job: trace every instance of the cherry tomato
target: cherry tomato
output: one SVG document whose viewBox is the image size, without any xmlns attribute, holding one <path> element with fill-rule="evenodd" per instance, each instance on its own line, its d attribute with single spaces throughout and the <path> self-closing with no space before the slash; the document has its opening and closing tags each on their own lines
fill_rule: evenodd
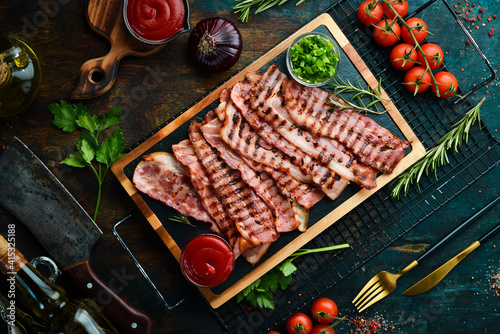
<svg viewBox="0 0 500 334">
<path fill-rule="evenodd" d="M 288 318 L 286 322 L 286 326 L 288 334 L 309 334 L 311 331 L 313 326 L 311 318 L 305 314 L 300 312 L 297 312 Z"/>
<path fill-rule="evenodd" d="M 333 328 L 326 329 L 331 325 L 329 324 L 316 324 L 313 328 L 311 334 L 335 334 L 335 332 Z M 323 331 L 325 332 L 322 332 Z"/>
<path fill-rule="evenodd" d="M 391 0 L 393 1 L 389 1 L 394 10 L 402 17 L 404 17 L 408 12 L 409 7 L 408 4 L 407 0 Z M 396 17 L 395 16 L 394 12 L 390 9 L 388 5 L 384 3 L 382 6 L 383 8 L 384 16 L 389 19 L 393 19 Z"/>
<path fill-rule="evenodd" d="M 422 51 L 427 55 L 426 58 L 429 64 L 430 69 L 433 70 L 440 66 L 442 63 L 444 58 L 444 54 L 441 48 L 437 44 L 431 43 L 426 43 L 421 46 Z M 417 60 L 421 66 L 425 67 L 425 62 L 423 57 L 421 53 L 417 49 Z"/>
<path fill-rule="evenodd" d="M 319 298 L 314 301 L 311 307 L 311 312 L 312 316 L 317 322 L 322 323 L 328 323 L 332 322 L 337 315 L 338 311 L 336 303 L 332 300 L 328 298 Z"/>
<path fill-rule="evenodd" d="M 412 17 L 404 22 L 410 27 L 411 32 L 407 29 L 405 25 L 401 25 L 401 37 L 403 41 L 412 45 L 415 45 L 415 41 L 412 37 L 412 34 L 420 45 L 426 37 L 428 32 L 426 23 L 420 18 Z"/>
<path fill-rule="evenodd" d="M 373 33 L 375 41 L 382 46 L 390 46 L 396 43 L 399 39 L 401 32 L 399 24 L 395 21 L 388 19 L 384 19 L 379 22 L 375 25 Z"/>
<path fill-rule="evenodd" d="M 390 61 L 394 68 L 401 70 L 407 70 L 414 66 L 417 59 L 417 52 L 412 45 L 406 43 L 402 43 L 395 46 L 392 50 L 390 54 Z"/>
<path fill-rule="evenodd" d="M 425 68 L 417 66 L 412 68 L 407 71 L 404 77 L 404 84 L 408 91 L 412 92 L 415 95 L 423 92 L 427 90 L 430 86 L 431 80 L 431 76 Z"/>
<path fill-rule="evenodd" d="M 270 330 L 267 334 L 280 334 L 280 333 L 274 330 Z"/>
<path fill-rule="evenodd" d="M 437 87 L 439 94 L 439 98 L 448 98 L 454 95 L 458 87 L 458 83 L 456 77 L 452 74 L 448 72 L 442 71 L 434 75 L 434 79 L 435 79 L 437 83 Z M 436 87 L 435 83 L 433 81 L 432 86 L 431 92 L 437 96 Z"/>
<path fill-rule="evenodd" d="M 377 23 L 382 19 L 383 15 L 383 9 L 381 4 L 376 1 L 372 0 L 366 0 L 358 7 L 357 14 L 358 18 L 362 24 L 370 26 Z"/>
</svg>

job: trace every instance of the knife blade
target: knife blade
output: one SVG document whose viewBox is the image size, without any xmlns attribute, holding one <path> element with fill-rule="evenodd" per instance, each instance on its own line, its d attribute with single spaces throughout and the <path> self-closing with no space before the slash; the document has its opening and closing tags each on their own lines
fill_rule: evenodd
<svg viewBox="0 0 500 334">
<path fill-rule="evenodd" d="M 432 288 L 436 285 L 459 263 L 473 251 L 499 231 L 500 231 L 500 223 L 480 238 L 465 249 L 418 282 L 403 292 L 403 295 L 408 296 L 413 296 L 424 293 Z M 482 214 L 497 203 L 500 199 L 498 196 L 497 198 L 488 204 L 488 205 L 475 215 Z"/>
<path fill-rule="evenodd" d="M 125 333 L 151 333 L 152 321 L 148 315 L 130 305 L 125 301 L 93 272 L 89 262 L 91 251 L 95 243 L 103 233 L 86 212 L 60 182 L 29 148 L 15 136 L 0 156 L 0 203 L 17 217 L 33 234 L 41 243 L 51 256 L 73 279 L 92 298 L 102 307 L 104 313 Z"/>
</svg>

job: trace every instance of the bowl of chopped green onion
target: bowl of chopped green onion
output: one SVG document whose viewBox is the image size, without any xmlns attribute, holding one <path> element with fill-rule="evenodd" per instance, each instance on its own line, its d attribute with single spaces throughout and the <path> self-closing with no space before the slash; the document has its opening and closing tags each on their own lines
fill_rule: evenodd
<svg viewBox="0 0 500 334">
<path fill-rule="evenodd" d="M 310 32 L 298 36 L 291 44 L 287 52 L 287 67 L 292 77 L 298 82 L 306 86 L 319 87 L 328 84 L 337 73 L 340 61 L 339 47 L 332 38 L 322 33 L 316 32 Z"/>
</svg>

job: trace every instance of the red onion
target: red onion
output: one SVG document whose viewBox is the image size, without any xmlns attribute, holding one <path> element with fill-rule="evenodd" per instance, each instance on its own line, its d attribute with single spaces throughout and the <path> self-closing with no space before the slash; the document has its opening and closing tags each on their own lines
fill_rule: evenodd
<svg viewBox="0 0 500 334">
<path fill-rule="evenodd" d="M 229 20 L 219 17 L 215 17 L 205 19 L 199 22 L 191 32 L 188 43 L 189 53 L 195 65 L 202 70 L 213 72 L 221 72 L 226 70 L 233 66 L 239 58 L 242 48 L 242 38 L 240 33 L 236 26 Z"/>
</svg>

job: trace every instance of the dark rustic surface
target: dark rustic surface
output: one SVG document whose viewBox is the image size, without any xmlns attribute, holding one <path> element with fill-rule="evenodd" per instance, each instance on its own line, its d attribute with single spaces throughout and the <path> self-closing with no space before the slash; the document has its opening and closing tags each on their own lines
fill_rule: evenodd
<svg viewBox="0 0 500 334">
<path fill-rule="evenodd" d="M 85 21 L 85 1 L 54 0 L 38 2 L 26 0 L 3 0 L 0 4 L 0 34 L 18 36 L 32 47 L 40 59 L 43 72 L 41 92 L 31 107 L 16 116 L 0 119 L 0 145 L 5 145 L 13 136 L 17 136 L 32 149 L 89 213 L 93 214 L 97 190 L 95 178 L 90 169 L 74 169 L 58 163 L 73 151 L 78 133 L 66 134 L 54 127 L 48 105 L 61 99 L 69 100 L 81 65 L 87 60 L 105 55 L 109 50 L 108 42 L 92 30 Z M 205 75 L 194 70 L 187 53 L 187 34 L 183 34 L 156 54 L 146 58 L 126 57 L 120 63 L 117 80 L 111 90 L 99 97 L 84 102 L 91 112 L 102 113 L 119 103 L 122 107 L 123 117 L 121 125 L 128 146 L 136 143 L 171 117 L 193 103 L 328 7 L 330 2 L 313 0 L 298 7 L 290 3 L 255 16 L 246 25 L 238 21 L 231 9 L 233 0 L 207 2 L 190 0 L 190 23 L 192 27 L 203 18 L 220 15 L 233 20 L 243 34 L 244 48 L 240 59 L 234 67 L 224 73 Z M 379 314 L 395 325 L 394 332 L 413 333 L 498 333 L 500 297 L 489 289 L 489 274 L 500 265 L 496 244 L 500 240 L 497 236 L 474 252 L 449 275 L 442 284 L 426 294 L 412 298 L 404 297 L 397 293 L 367 310 L 366 316 Z M 91 263 L 96 273 L 106 281 L 121 279 L 120 293 L 136 306 L 149 313 L 154 319 L 154 333 L 224 333 L 223 329 L 201 297 L 193 292 L 175 311 L 164 308 L 113 235 L 111 228 L 120 219 L 134 211 L 134 204 L 110 172 L 104 185 L 101 207 L 97 222 L 105 234 L 92 250 Z M 500 173 L 497 168 L 487 174 L 416 228 L 357 272 L 331 289 L 326 295 L 336 300 L 344 315 L 355 316 L 350 301 L 369 278 L 380 270 L 398 271 L 422 252 L 426 246 L 433 243 L 499 194 Z M 127 222 L 122 231 L 146 269 L 184 291 L 193 291 L 180 277 L 177 265 L 142 215 L 136 212 Z M 492 226 L 499 223 L 500 211 L 497 207 L 484 216 L 458 238 L 405 277 L 400 286 L 406 288 L 478 238 Z M 478 91 L 471 99 L 474 104 L 484 95 L 488 98 L 482 109 L 483 120 L 498 138 L 500 91 L 497 77 L 491 85 Z M 44 254 L 43 249 L 26 229 L 5 209 L 0 208 L 1 233 L 6 234 L 6 224 L 16 223 L 17 246 L 29 259 Z M 498 19 L 470 31 L 496 70 L 500 65 L 499 28 L 491 38 L 487 33 L 492 26 L 500 28 Z M 484 18 L 500 12 L 500 1 L 477 1 L 485 9 Z M 469 73 L 471 80 L 482 80 L 485 75 L 466 68 L 463 73 Z M 353 328 L 345 324 L 336 332 L 347 333 Z M 463 49 L 463 41 L 456 41 L 456 51 Z M 69 290 L 75 287 L 63 280 Z M 452 52 L 445 57 L 454 61 Z"/>
</svg>

